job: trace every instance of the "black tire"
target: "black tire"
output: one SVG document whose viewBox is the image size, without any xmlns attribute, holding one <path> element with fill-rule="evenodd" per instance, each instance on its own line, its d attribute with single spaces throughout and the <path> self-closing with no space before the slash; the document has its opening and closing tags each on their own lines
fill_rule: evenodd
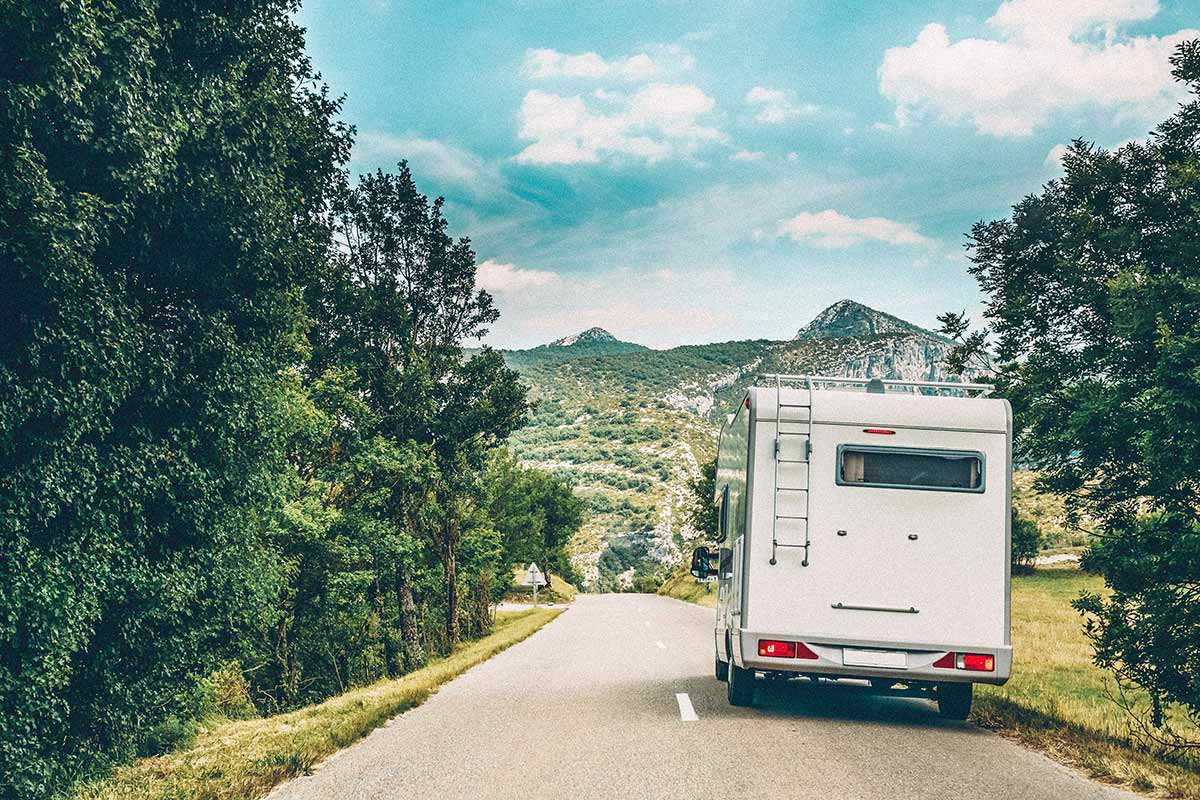
<svg viewBox="0 0 1200 800">
<path fill-rule="evenodd" d="M 964 720 L 968 717 L 972 706 L 973 694 L 973 683 L 942 683 L 937 685 L 936 696 L 939 712 L 941 716 L 949 719 Z"/>
<path fill-rule="evenodd" d="M 728 680 L 729 670 L 729 664 L 720 660 L 719 655 L 715 655 L 715 676 L 718 681 L 724 682 Z"/>
<path fill-rule="evenodd" d="M 727 695 L 728 701 L 732 706 L 748 707 L 753 705 L 755 690 L 755 676 L 752 670 L 742 669 L 730 660 L 728 666 Z"/>
</svg>

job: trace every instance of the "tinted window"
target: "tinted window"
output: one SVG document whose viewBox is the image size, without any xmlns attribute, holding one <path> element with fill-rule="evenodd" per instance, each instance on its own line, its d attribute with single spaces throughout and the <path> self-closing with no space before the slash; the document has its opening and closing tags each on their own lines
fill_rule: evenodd
<svg viewBox="0 0 1200 800">
<path fill-rule="evenodd" d="M 866 448 L 842 446 L 839 456 L 838 484 L 978 492 L 983 491 L 983 460 L 980 454 L 957 451 Z"/>
</svg>

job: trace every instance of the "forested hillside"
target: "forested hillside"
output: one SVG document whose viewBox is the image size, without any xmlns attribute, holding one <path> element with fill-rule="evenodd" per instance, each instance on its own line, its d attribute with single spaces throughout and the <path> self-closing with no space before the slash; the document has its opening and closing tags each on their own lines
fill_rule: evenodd
<svg viewBox="0 0 1200 800">
<path fill-rule="evenodd" d="M 756 374 L 774 372 L 918 379 L 951 379 L 942 363 L 951 343 L 931 332 L 848 299 L 828 307 L 788 341 L 753 340 L 677 347 L 669 350 L 632 349 L 600 355 L 559 345 L 503 353 L 508 364 L 519 371 L 532 405 L 530 425 L 513 435 L 513 446 L 519 458 L 572 480 L 590 507 L 590 517 L 571 545 L 575 564 L 586 581 L 595 588 L 612 589 L 662 577 L 677 560 L 691 534 L 682 517 L 687 504 L 687 483 L 715 453 L 720 423 Z"/>
</svg>

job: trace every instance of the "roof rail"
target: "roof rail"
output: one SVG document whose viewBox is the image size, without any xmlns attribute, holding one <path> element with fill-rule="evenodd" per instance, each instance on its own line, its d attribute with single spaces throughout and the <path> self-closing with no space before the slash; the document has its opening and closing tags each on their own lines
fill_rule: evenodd
<svg viewBox="0 0 1200 800">
<path fill-rule="evenodd" d="M 974 392 L 981 396 L 989 395 L 995 388 L 990 384 L 943 381 L 895 380 L 885 379 L 880 381 L 887 388 L 893 387 L 917 394 L 939 394 L 945 391 L 967 393 Z M 794 375 L 771 373 L 761 373 L 756 376 L 756 384 L 759 380 L 780 383 L 798 383 L 807 389 L 828 388 L 837 385 L 865 387 L 871 381 L 880 379 L 813 375 L 808 374 Z"/>
</svg>

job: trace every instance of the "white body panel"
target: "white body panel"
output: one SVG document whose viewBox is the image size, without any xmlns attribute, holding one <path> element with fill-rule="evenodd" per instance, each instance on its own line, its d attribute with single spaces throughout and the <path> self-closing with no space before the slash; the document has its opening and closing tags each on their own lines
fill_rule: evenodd
<svg viewBox="0 0 1200 800">
<path fill-rule="evenodd" d="M 736 417 L 723 429 L 717 479 L 717 502 L 721 503 L 728 485 L 732 499 L 722 551 L 738 557 L 721 559 L 716 642 L 719 657 L 747 668 L 863 677 L 884 676 L 921 681 L 969 681 L 1002 683 L 1010 673 L 1009 592 L 1011 413 L 1004 400 L 770 387 L 751 388 Z M 840 446 L 880 448 L 889 452 L 966 453 L 978 462 L 982 487 L 971 490 L 899 488 L 845 483 L 840 476 Z M 946 652 L 994 654 L 997 668 L 989 673 L 934 669 L 930 665 Z M 811 660 L 761 658 L 756 651 L 759 637 L 798 641 L 807 644 L 820 658 Z M 866 429 L 888 430 L 890 434 L 867 433 Z"/>
</svg>

